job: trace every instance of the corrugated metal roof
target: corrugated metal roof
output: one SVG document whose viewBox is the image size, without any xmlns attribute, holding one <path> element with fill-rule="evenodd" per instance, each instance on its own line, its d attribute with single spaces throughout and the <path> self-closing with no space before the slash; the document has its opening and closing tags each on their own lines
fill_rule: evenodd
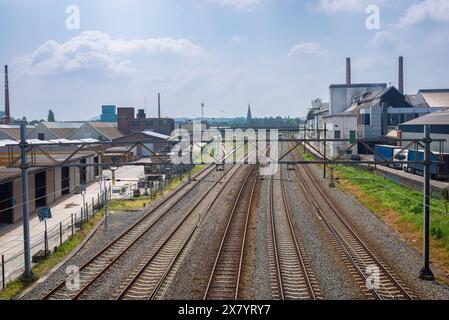
<svg viewBox="0 0 449 320">
<path fill-rule="evenodd" d="M 42 122 L 42 124 L 51 129 L 77 129 L 81 127 L 84 123 L 66 122 Z"/>
<path fill-rule="evenodd" d="M 424 99 L 431 108 L 440 108 L 449 107 L 449 89 L 437 89 L 433 90 L 420 90 L 419 93 Z"/>
<path fill-rule="evenodd" d="M 33 145 L 40 144 L 38 145 L 47 144 L 73 144 L 80 143 L 78 144 L 89 143 L 93 143 L 100 142 L 99 140 L 93 139 L 84 139 L 74 140 L 62 139 L 48 140 L 28 139 L 27 142 L 31 145 L 35 144 Z M 6 139 L 4 140 L 0 140 L 0 147 L 11 146 L 18 146 L 19 144 L 19 140 L 10 140 Z"/>
<path fill-rule="evenodd" d="M 143 131 L 142 133 L 149 136 L 166 140 L 170 138 L 171 137 L 163 134 L 158 133 L 148 130 L 147 131 Z"/>
<path fill-rule="evenodd" d="M 447 111 L 442 111 L 434 112 L 430 114 L 424 116 L 410 121 L 403 124 L 401 125 L 449 125 L 449 110 L 445 110 Z"/>
<path fill-rule="evenodd" d="M 112 140 L 125 136 L 118 130 L 116 123 L 113 123 L 93 122 L 91 122 L 90 125 L 103 135 L 109 139 Z"/>
<path fill-rule="evenodd" d="M 7 135 L 8 136 L 13 139 L 20 139 L 20 126 L 10 125 L 0 125 L 0 131 Z M 27 126 L 27 135 L 32 131 L 34 127 L 30 126 Z"/>
</svg>

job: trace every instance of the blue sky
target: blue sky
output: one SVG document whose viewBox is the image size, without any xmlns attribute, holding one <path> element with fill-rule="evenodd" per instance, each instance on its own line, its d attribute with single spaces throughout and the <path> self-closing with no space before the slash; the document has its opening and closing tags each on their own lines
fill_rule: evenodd
<svg viewBox="0 0 449 320">
<path fill-rule="evenodd" d="M 345 56 L 353 58 L 353 82 L 397 82 L 397 56 L 405 56 L 405 86 L 407 93 L 414 93 L 421 88 L 449 88 L 449 0 L 151 0 L 0 0 L 0 64 L 10 65 L 11 108 L 13 116 L 34 119 L 45 118 L 48 108 L 54 109 L 58 120 L 85 120 L 98 115 L 102 104 L 143 107 L 147 96 L 147 114 L 156 115 L 156 94 L 161 91 L 164 115 L 174 117 L 200 115 L 200 102 L 205 101 L 207 117 L 220 117 L 223 109 L 225 117 L 246 115 L 247 104 L 251 103 L 255 116 L 303 116 L 313 98 L 321 97 L 327 100 L 329 84 L 345 82 Z M 66 7 L 74 4 L 80 9 L 80 28 L 72 31 L 66 28 Z M 364 25 L 368 17 L 366 10 L 372 4 L 380 9 L 380 29 L 370 30 Z M 0 107 L 4 108 L 2 89 Z"/>
</svg>

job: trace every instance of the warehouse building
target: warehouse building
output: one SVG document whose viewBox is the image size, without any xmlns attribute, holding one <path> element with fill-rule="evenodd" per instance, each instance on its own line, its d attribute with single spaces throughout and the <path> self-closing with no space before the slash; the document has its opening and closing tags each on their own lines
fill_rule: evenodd
<svg viewBox="0 0 449 320">
<path fill-rule="evenodd" d="M 19 140 L 20 138 L 20 126 L 18 125 L 0 125 L 0 140 Z M 27 126 L 27 134 L 29 134 L 34 128 L 33 126 Z"/>
<path fill-rule="evenodd" d="M 96 177 L 100 175 L 98 167 L 54 167 L 52 168 L 33 168 L 29 169 L 29 207 L 31 213 L 36 212 L 37 208 L 47 206 L 53 203 L 63 196 L 72 193 L 79 192 L 79 188 L 81 184 L 88 184 L 94 181 Z M 18 222 L 22 217 L 22 187 L 21 170 L 17 168 L 0 167 L 0 224 L 12 224 Z M 83 164 L 87 163 L 91 164 L 99 162 L 99 157 L 92 153 L 86 152 L 77 155 L 70 160 L 70 164 Z M 49 159 L 44 156 L 37 155 L 36 161 L 44 166 L 50 164 Z M 65 154 L 60 153 L 51 155 L 60 161 L 62 161 L 68 157 L 69 153 Z"/>
<path fill-rule="evenodd" d="M 138 158 L 145 157 L 149 157 L 153 155 L 149 150 L 155 153 L 165 153 L 170 151 L 169 145 L 168 143 L 170 136 L 158 133 L 151 131 L 143 131 L 121 137 L 114 140 L 114 142 L 125 143 L 129 142 L 130 144 L 137 141 L 141 142 L 146 148 L 139 146 L 136 147 L 135 154 Z"/>
<path fill-rule="evenodd" d="M 144 110 L 140 108 L 136 116 L 134 108 L 130 108 L 118 107 L 117 118 L 117 124 L 119 131 L 126 135 L 138 132 L 147 131 L 151 131 L 165 135 L 171 135 L 175 128 L 175 123 L 174 119 L 166 118 L 147 118 Z"/>
<path fill-rule="evenodd" d="M 431 150 L 435 153 L 439 153 L 441 152 L 449 154 L 449 110 L 444 111 L 438 111 L 422 117 L 413 120 L 400 125 L 399 128 L 399 136 L 406 140 L 411 139 L 424 139 L 424 125 L 430 125 L 432 139 L 442 139 L 447 141 L 443 143 L 435 142 L 431 144 Z M 405 147 L 409 142 L 403 142 L 403 147 Z"/>
<path fill-rule="evenodd" d="M 74 132 L 81 127 L 84 123 L 60 122 L 41 122 L 28 134 L 27 138 L 30 139 L 47 140 L 66 139 Z"/>
<path fill-rule="evenodd" d="M 123 135 L 118 129 L 116 123 L 100 122 L 86 122 L 78 129 L 71 134 L 68 139 L 72 140 L 89 139 L 94 139 L 100 141 L 112 141 L 123 136 Z"/>
</svg>

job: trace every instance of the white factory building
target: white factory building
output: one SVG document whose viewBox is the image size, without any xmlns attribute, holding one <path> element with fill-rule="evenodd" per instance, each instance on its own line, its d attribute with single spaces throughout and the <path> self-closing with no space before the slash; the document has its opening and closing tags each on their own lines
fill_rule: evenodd
<svg viewBox="0 0 449 320">
<path fill-rule="evenodd" d="M 369 154 L 376 144 L 384 143 L 384 137 L 390 134 L 402 124 L 438 111 L 449 109 L 449 89 L 442 89 L 420 90 L 416 95 L 403 95 L 403 61 L 402 56 L 399 60 L 399 89 L 385 83 L 369 83 L 355 84 L 351 83 L 350 66 L 350 59 L 347 60 L 347 83 L 329 85 L 329 103 L 323 103 L 320 98 L 313 101 L 306 120 L 305 133 L 309 139 L 323 138 L 326 125 L 326 139 L 344 139 L 349 140 L 344 142 L 327 142 L 326 152 L 330 157 L 334 158 L 344 151 L 346 159 L 355 154 Z M 368 147 L 364 144 L 360 143 L 349 151 L 345 152 L 355 139 L 369 139 Z M 319 149 L 323 153 L 325 146 L 321 143 L 311 143 L 315 149 Z"/>
</svg>

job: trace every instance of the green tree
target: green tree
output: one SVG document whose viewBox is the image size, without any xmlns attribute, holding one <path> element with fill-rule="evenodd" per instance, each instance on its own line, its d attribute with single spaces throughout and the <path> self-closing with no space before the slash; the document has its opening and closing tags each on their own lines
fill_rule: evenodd
<svg viewBox="0 0 449 320">
<path fill-rule="evenodd" d="M 55 122 L 56 120 L 55 121 L 55 116 L 54 112 L 50 109 L 48 113 L 47 121 L 50 122 Z"/>
</svg>

